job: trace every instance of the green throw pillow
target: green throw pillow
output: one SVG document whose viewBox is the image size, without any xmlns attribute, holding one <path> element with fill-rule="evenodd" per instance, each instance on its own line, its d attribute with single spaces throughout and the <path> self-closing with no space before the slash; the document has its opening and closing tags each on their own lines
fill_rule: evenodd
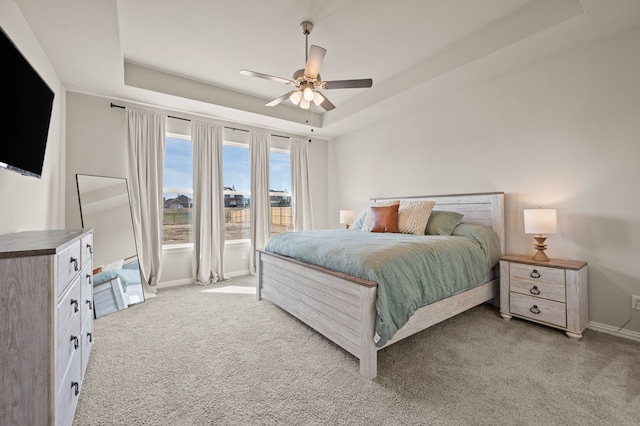
<svg viewBox="0 0 640 426">
<path fill-rule="evenodd" d="M 436 210 L 432 211 L 426 226 L 425 235 L 451 235 L 456 226 L 461 223 L 463 216 L 461 213 L 445 211 L 439 211 Z"/>
</svg>

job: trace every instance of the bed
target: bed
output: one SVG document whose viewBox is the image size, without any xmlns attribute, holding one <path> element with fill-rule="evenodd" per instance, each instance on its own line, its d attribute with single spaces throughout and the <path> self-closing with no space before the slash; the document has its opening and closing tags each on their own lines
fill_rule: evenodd
<svg viewBox="0 0 640 426">
<path fill-rule="evenodd" d="M 101 317 L 126 308 L 132 305 L 143 301 L 143 290 L 138 261 L 136 259 L 131 261 L 115 262 L 118 266 L 110 267 L 102 267 L 97 269 L 93 275 L 94 315 L 96 319 Z"/>
<path fill-rule="evenodd" d="M 269 250 L 274 237 L 264 250 L 257 250 L 257 298 L 270 301 L 299 319 L 359 359 L 361 375 L 368 379 L 377 377 L 377 351 L 442 321 L 483 303 L 490 301 L 499 296 L 499 268 L 496 261 L 490 268 L 489 273 L 462 290 L 454 290 L 451 295 L 417 307 L 409 314 L 406 322 L 399 325 L 392 335 L 381 340 L 377 327 L 381 324 L 380 312 L 377 308 L 378 294 L 386 294 L 389 286 L 372 280 L 320 265 L 324 262 L 305 261 Z M 433 211 L 456 212 L 463 214 L 462 223 L 480 225 L 491 229 L 496 235 L 499 253 L 504 253 L 505 246 L 504 229 L 504 193 L 490 193 L 464 194 L 378 199 L 372 201 L 381 202 L 389 200 L 434 201 Z M 341 230 L 346 239 L 355 239 L 357 231 Z M 347 251 L 342 253 L 343 258 L 350 256 Z"/>
</svg>

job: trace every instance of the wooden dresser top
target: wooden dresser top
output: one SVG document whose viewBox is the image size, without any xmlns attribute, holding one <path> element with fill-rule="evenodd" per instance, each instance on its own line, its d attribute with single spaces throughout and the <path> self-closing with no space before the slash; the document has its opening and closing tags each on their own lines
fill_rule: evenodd
<svg viewBox="0 0 640 426">
<path fill-rule="evenodd" d="M 63 229 L 61 230 L 53 230 L 27 231 L 0 235 L 0 259 L 31 256 L 52 255 L 59 253 L 76 240 L 90 233 L 91 229 L 85 229 L 67 230 Z"/>
</svg>

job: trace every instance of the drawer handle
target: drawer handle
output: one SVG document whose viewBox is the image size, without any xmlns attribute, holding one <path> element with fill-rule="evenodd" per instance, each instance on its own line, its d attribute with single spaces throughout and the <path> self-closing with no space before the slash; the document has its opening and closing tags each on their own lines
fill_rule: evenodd
<svg viewBox="0 0 640 426">
<path fill-rule="evenodd" d="M 540 290 L 536 287 L 538 286 L 534 286 L 532 287 L 534 288 L 530 289 L 530 293 L 534 295 L 538 295 L 540 294 Z"/>
<path fill-rule="evenodd" d="M 78 349 L 79 347 L 79 341 L 78 336 L 71 336 L 70 342 L 74 342 L 74 349 Z"/>
<path fill-rule="evenodd" d="M 87 335 L 88 338 L 90 343 L 94 342 L 93 341 L 92 334 L 91 332 L 88 332 Z"/>
<path fill-rule="evenodd" d="M 90 244 L 86 244 L 86 248 L 88 249 L 90 255 L 91 254 L 92 256 L 92 245 Z"/>
<path fill-rule="evenodd" d="M 540 278 L 541 274 L 535 269 L 530 273 L 530 277 L 534 278 L 535 279 Z"/>
<path fill-rule="evenodd" d="M 71 257 L 70 259 L 70 263 L 74 263 L 74 271 L 76 271 L 76 273 L 79 269 L 78 259 Z"/>
<path fill-rule="evenodd" d="M 78 311 L 78 301 L 74 299 L 71 299 L 70 305 L 75 305 L 74 308 L 74 312 L 77 313 Z"/>
<path fill-rule="evenodd" d="M 531 309 L 530 307 L 530 312 L 532 312 L 534 314 L 540 314 L 541 312 L 539 308 L 538 309 L 537 305 L 534 305 Z"/>
<path fill-rule="evenodd" d="M 88 274 L 86 274 L 87 282 L 88 284 L 92 284 L 92 275 Z"/>
<path fill-rule="evenodd" d="M 86 300 L 87 305 L 88 303 L 89 310 L 92 310 L 92 304 L 91 300 Z"/>
<path fill-rule="evenodd" d="M 78 396 L 79 392 L 79 383 L 77 382 L 72 382 L 71 384 L 71 388 L 74 388 L 74 395 L 77 396 Z"/>
</svg>

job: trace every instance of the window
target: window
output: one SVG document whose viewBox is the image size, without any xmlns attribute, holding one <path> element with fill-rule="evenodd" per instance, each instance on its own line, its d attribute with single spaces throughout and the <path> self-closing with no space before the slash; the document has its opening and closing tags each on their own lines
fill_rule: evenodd
<svg viewBox="0 0 640 426">
<path fill-rule="evenodd" d="M 225 206 L 225 241 L 250 239 L 250 208 L 251 204 L 250 181 L 251 176 L 249 150 L 247 144 L 225 142 L 223 149 L 223 171 Z M 291 200 L 290 156 L 288 151 L 274 148 L 270 153 L 270 174 L 271 232 L 272 236 L 286 231 L 293 230 Z"/>
<path fill-rule="evenodd" d="M 172 135 L 166 137 L 163 192 L 163 245 L 187 244 L 193 242 L 193 227 L 192 212 L 193 202 L 192 165 L 192 149 L 191 140 L 187 137 Z"/>
<path fill-rule="evenodd" d="M 251 235 L 250 230 L 250 162 L 248 145 L 244 144 L 229 142 L 224 142 L 223 149 L 223 174 L 224 196 L 225 224 L 225 241 L 250 239 Z"/>
<path fill-rule="evenodd" d="M 293 222 L 291 200 L 291 177 L 290 154 L 287 150 L 275 149 L 272 148 L 270 154 L 269 176 L 270 188 L 271 216 L 271 236 L 287 231 L 293 231 Z"/>
<path fill-rule="evenodd" d="M 193 242 L 193 212 L 192 153 L 191 139 L 187 136 L 171 134 L 166 139 L 163 193 L 164 202 L 163 221 L 163 245 L 187 244 Z M 250 182 L 251 174 L 248 144 L 225 141 L 223 147 L 223 172 L 225 227 L 225 241 L 249 240 L 251 236 L 250 223 L 250 211 L 251 203 Z M 271 235 L 293 230 L 291 200 L 290 154 L 287 150 L 272 148 L 270 154 L 270 191 L 271 213 Z"/>
</svg>

